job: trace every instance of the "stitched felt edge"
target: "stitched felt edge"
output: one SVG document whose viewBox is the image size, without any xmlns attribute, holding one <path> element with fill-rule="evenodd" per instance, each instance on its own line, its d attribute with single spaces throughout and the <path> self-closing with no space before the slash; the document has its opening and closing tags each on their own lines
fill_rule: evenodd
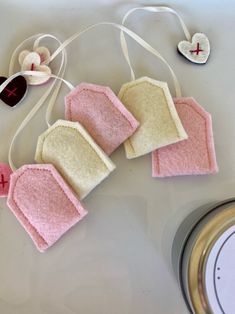
<svg viewBox="0 0 235 314">
<path fill-rule="evenodd" d="M 81 135 L 87 142 L 100 159 L 103 164 L 105 165 L 108 170 L 108 172 L 103 176 L 102 177 L 93 188 L 85 192 L 83 191 L 75 191 L 75 188 L 71 185 L 70 185 L 73 190 L 78 194 L 80 199 L 84 198 L 100 183 L 116 168 L 115 164 L 112 161 L 94 141 L 92 138 L 82 125 L 78 122 L 74 122 L 62 120 L 59 120 L 51 126 L 48 130 L 39 136 L 37 145 L 36 150 L 35 158 L 36 162 L 41 163 L 46 163 L 43 159 L 43 147 L 45 139 L 46 139 L 55 128 L 62 127 L 71 128 L 78 132 L 80 137 Z"/>
<path fill-rule="evenodd" d="M 71 109 L 71 101 L 75 98 L 77 97 L 78 93 L 80 93 L 85 90 L 91 91 L 102 94 L 107 98 L 129 123 L 133 129 L 136 129 L 139 125 L 139 123 L 132 114 L 124 105 L 111 89 L 107 86 L 97 85 L 84 82 L 80 84 L 66 96 L 65 97 L 65 118 L 68 120 L 73 121 Z"/>
<path fill-rule="evenodd" d="M 113 171 L 116 167 L 114 163 L 111 160 L 95 142 L 82 125 L 78 122 L 74 122 L 63 120 L 57 120 L 50 128 L 39 136 L 36 150 L 35 159 L 35 160 L 39 163 L 43 162 L 42 158 L 43 146 L 45 140 L 55 128 L 62 127 L 60 128 L 66 127 L 74 129 L 84 138 L 103 163 L 107 168 L 108 170 Z"/>
<path fill-rule="evenodd" d="M 142 83 L 149 83 L 152 85 L 162 88 L 167 104 L 168 102 L 168 107 L 169 113 L 173 123 L 175 124 L 176 133 L 178 134 L 178 138 L 176 140 L 170 141 L 167 145 L 171 144 L 187 139 L 188 137 L 187 133 L 185 131 L 177 112 L 167 83 L 165 82 L 155 80 L 148 77 L 142 77 L 134 81 L 129 82 L 123 85 L 122 86 L 118 95 L 118 97 L 122 100 L 125 94 L 129 89 Z M 166 146 L 166 145 L 157 145 L 149 150 L 145 150 L 143 153 L 139 154 L 135 153 L 134 147 L 131 141 L 131 137 L 125 141 L 124 144 L 126 155 L 127 158 L 130 159 L 142 156 L 151 152 L 156 149 L 161 147 Z"/>
<path fill-rule="evenodd" d="M 190 106 L 191 108 L 197 112 L 200 116 L 204 118 L 205 122 L 206 134 L 206 141 L 208 156 L 208 162 L 210 166 L 208 170 L 209 171 L 203 171 L 202 173 L 198 173 L 198 169 L 196 174 L 196 172 L 192 171 L 191 173 L 185 174 L 178 174 L 174 176 L 194 175 L 213 174 L 214 174 L 218 172 L 218 167 L 216 159 L 216 154 L 214 144 L 213 134 L 212 121 L 211 114 L 206 111 L 193 97 L 181 97 L 179 98 L 174 98 L 174 103 L 177 104 L 181 104 Z M 158 150 L 157 150 L 152 153 L 152 176 L 155 177 L 159 177 L 161 178 L 166 177 L 170 177 L 169 175 L 161 174 L 160 167 L 160 162 L 158 154 Z M 170 175 L 173 176 L 175 175 Z"/>
<path fill-rule="evenodd" d="M 85 216 L 89 213 L 87 212 L 60 175 L 52 164 L 44 164 L 42 165 L 38 164 L 36 165 L 25 165 L 20 168 L 14 172 L 11 176 L 10 187 L 7 202 L 7 204 L 13 213 L 34 242 L 37 248 L 40 252 L 44 252 L 47 248 L 51 246 L 53 243 L 49 245 L 47 242 L 30 221 L 21 210 L 14 197 L 17 186 L 18 179 L 25 174 L 27 170 L 31 169 L 32 170 L 45 171 L 50 172 L 54 179 L 65 195 L 69 200 L 72 204 L 78 215 L 77 219 L 76 219 L 71 227 L 79 221 Z"/>
</svg>

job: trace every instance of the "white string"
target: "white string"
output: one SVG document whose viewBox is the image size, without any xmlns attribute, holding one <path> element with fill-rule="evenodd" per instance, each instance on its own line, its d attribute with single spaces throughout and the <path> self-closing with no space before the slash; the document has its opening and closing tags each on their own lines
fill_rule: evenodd
<svg viewBox="0 0 235 314">
<path fill-rule="evenodd" d="M 186 25 L 180 15 L 173 9 L 169 7 L 165 6 L 144 6 L 140 7 L 136 7 L 129 10 L 124 16 L 122 21 L 122 25 L 124 25 L 127 19 L 130 15 L 136 11 L 142 10 L 145 11 L 156 13 L 171 13 L 175 15 L 178 18 L 181 25 L 186 38 L 189 41 L 191 41 L 191 35 Z"/>
<path fill-rule="evenodd" d="M 110 22 L 99 22 L 101 23 L 94 24 L 88 27 L 81 31 L 76 33 L 69 38 L 51 55 L 50 60 L 51 61 L 67 46 L 73 41 L 85 33 L 94 28 L 98 26 L 105 25 L 109 25 L 119 29 L 124 32 L 128 35 L 133 39 L 141 46 L 161 60 L 168 68 L 172 76 L 177 97 L 181 97 L 181 90 L 179 82 L 173 70 L 168 63 L 162 56 L 159 52 L 135 33 L 124 26 L 122 25 Z M 128 62 L 131 74 L 131 79 L 134 75 L 134 72 L 130 64 L 130 62 Z"/>
<path fill-rule="evenodd" d="M 46 113 L 46 117 L 45 115 L 47 126 L 50 127 L 52 123 L 51 120 L 52 111 L 53 109 L 57 98 L 61 87 L 62 82 L 66 83 L 65 82 L 66 81 L 58 80 L 57 86 L 55 88 L 53 93 L 47 106 Z M 61 79 L 64 76 L 67 64 L 67 54 L 65 54 L 64 57 L 64 67 L 61 74 Z M 72 86 L 68 87 L 71 89 L 75 88 L 67 81 L 66 80 L 67 83 L 66 84 L 68 85 L 68 83 Z"/>
<path fill-rule="evenodd" d="M 188 41 L 191 41 L 191 36 L 189 31 L 186 25 L 183 20 L 180 16 L 176 11 L 169 7 L 163 6 L 145 6 L 143 7 L 136 7 L 129 10 L 124 16 L 122 20 L 122 25 L 124 25 L 127 19 L 130 15 L 136 11 L 142 10 L 145 11 L 157 13 L 172 13 L 172 14 L 176 15 L 179 20 L 186 38 L 187 38 Z M 121 31 L 120 36 L 121 47 L 125 58 L 128 64 L 131 71 L 132 80 L 135 80 L 135 75 L 131 64 L 127 43 L 123 31 Z M 176 91 L 176 96 L 179 97 L 181 96 L 181 92 L 180 94 L 179 91 Z"/>
<path fill-rule="evenodd" d="M 54 106 L 59 92 L 61 87 L 62 81 L 63 80 L 59 80 L 57 84 L 51 97 L 47 107 L 45 119 L 46 119 L 47 126 L 50 127 L 51 125 L 51 117 L 52 111 Z M 65 51 L 66 50 L 62 50 L 62 55 L 61 66 L 59 71 L 57 74 L 58 77 L 59 75 L 62 79 L 64 76 L 67 64 L 67 55 Z M 33 49 L 37 49 L 39 45 L 41 40 L 45 38 L 51 38 L 56 40 L 59 44 L 60 45 L 62 45 L 61 41 L 58 40 L 57 37 L 54 36 L 50 34 L 43 34 L 35 40 L 33 47 Z M 50 63 L 51 62 L 49 58 L 48 60 L 46 60 L 41 64 L 45 64 L 46 65 Z M 55 83 L 56 82 L 52 83 L 55 84 Z"/>
</svg>

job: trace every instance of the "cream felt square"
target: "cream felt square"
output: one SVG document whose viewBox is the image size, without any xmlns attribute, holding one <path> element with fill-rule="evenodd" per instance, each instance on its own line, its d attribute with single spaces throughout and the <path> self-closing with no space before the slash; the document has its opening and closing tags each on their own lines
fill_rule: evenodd
<svg viewBox="0 0 235 314">
<path fill-rule="evenodd" d="M 82 199 L 114 170 L 115 166 L 109 158 L 94 141 L 84 128 L 77 122 L 59 120 L 38 138 L 35 160 L 39 163 L 49 163 L 53 164 L 76 193 L 80 199 Z"/>
<path fill-rule="evenodd" d="M 174 105 L 167 83 L 154 80 L 148 77 L 144 77 L 123 85 L 118 95 L 121 101 L 140 123 L 140 125 L 136 132 L 124 143 L 127 158 L 133 158 L 141 156 L 151 152 L 157 148 L 158 148 L 187 139 L 187 135 L 182 125 Z"/>
</svg>

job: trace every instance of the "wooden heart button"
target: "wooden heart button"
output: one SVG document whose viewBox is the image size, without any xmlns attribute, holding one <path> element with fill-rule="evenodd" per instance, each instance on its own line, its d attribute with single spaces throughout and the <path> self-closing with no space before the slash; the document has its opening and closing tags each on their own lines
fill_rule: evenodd
<svg viewBox="0 0 235 314">
<path fill-rule="evenodd" d="M 208 39 L 205 34 L 201 33 L 195 33 L 192 38 L 192 42 L 186 41 L 181 41 L 178 45 L 178 49 L 181 54 L 190 61 L 194 63 L 201 64 L 202 64 L 206 63 L 208 58 L 210 54 L 210 44 Z"/>
<path fill-rule="evenodd" d="M 11 107 L 13 107 L 19 103 L 24 97 L 26 93 L 27 89 L 27 84 L 26 80 L 23 76 L 19 76 L 15 78 L 3 89 L 3 90 L 0 94 L 0 99 L 6 104 Z M 5 77 L 0 77 L 0 85 L 6 81 L 8 79 Z"/>
</svg>

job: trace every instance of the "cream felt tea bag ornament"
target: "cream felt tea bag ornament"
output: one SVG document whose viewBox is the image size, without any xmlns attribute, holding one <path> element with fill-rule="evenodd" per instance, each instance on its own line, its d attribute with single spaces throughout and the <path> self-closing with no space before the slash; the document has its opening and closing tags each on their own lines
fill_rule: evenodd
<svg viewBox="0 0 235 314">
<path fill-rule="evenodd" d="M 169 7 L 165 6 L 143 6 L 141 7 L 136 7 L 131 9 L 125 14 L 123 18 L 122 23 L 124 25 L 129 16 L 138 11 L 145 11 L 153 13 L 170 13 L 175 15 L 178 19 L 180 23 L 185 36 L 187 40 L 180 41 L 177 46 L 178 52 L 188 60 L 195 64 L 205 64 L 209 58 L 210 52 L 210 43 L 208 37 L 203 33 L 195 33 L 192 37 L 188 29 L 181 16 L 173 9 Z"/>
<path fill-rule="evenodd" d="M 73 189 L 80 199 L 84 198 L 88 194 L 115 169 L 115 165 L 113 163 L 95 142 L 82 125 L 77 122 L 73 122 L 62 120 L 57 120 L 46 132 L 39 136 L 35 158 L 38 163 L 50 163 L 54 165 Z"/>
<path fill-rule="evenodd" d="M 177 143 L 160 148 L 152 152 L 152 175 L 155 177 L 162 177 L 182 175 L 213 174 L 218 171 L 215 152 L 213 135 L 211 115 L 207 112 L 191 97 L 181 97 L 180 89 L 178 84 L 178 89 L 174 103 L 178 114 L 186 132 L 188 135 L 188 139 Z M 163 7 L 141 7 L 133 9 L 126 14 L 123 20 L 124 23 L 128 15 L 136 10 L 146 10 L 152 12 L 171 12 L 176 14 L 180 20 L 184 30 L 188 29 L 176 12 L 169 8 Z M 128 64 L 130 64 L 130 60 L 126 40 L 123 33 L 121 33 L 121 44 L 123 52 Z"/>
<path fill-rule="evenodd" d="M 176 110 L 173 100 L 166 82 L 159 81 L 146 77 L 135 79 L 134 71 L 131 66 L 130 61 L 127 44 L 123 32 L 121 32 L 121 42 L 123 53 L 128 63 L 132 70 L 132 81 L 127 83 L 122 86 L 118 96 L 125 105 L 134 115 L 140 123 L 140 127 L 138 129 L 124 144 L 127 158 L 135 158 L 151 152 L 158 148 L 166 146 L 187 139 L 187 133 L 186 133 Z M 173 70 L 162 56 L 146 42 L 144 42 L 144 47 L 156 56 L 165 64 L 166 64 L 172 76 L 174 83 L 176 95 L 180 96 L 181 92 L 178 80 Z"/>
<path fill-rule="evenodd" d="M 91 133 L 93 137 L 107 153 L 111 152 L 117 147 L 115 139 L 118 139 L 118 143 L 121 144 L 120 137 L 123 142 L 126 138 L 125 145 L 126 154 L 128 158 L 134 158 L 151 152 L 157 148 L 177 142 L 186 139 L 187 135 L 182 125 L 175 108 L 167 83 L 161 82 L 148 78 L 141 78 L 135 81 L 133 69 L 128 62 L 130 67 L 132 82 L 123 85 L 119 94 L 119 101 L 116 97 L 109 89 L 89 84 L 81 84 L 66 97 L 66 117 L 70 119 L 73 115 L 75 121 L 79 120 Z M 173 71 L 167 63 L 157 51 L 136 34 L 128 29 L 118 24 L 112 23 L 104 22 L 95 24 L 80 32 L 76 33 L 64 42 L 54 53 L 51 57 L 51 61 L 63 49 L 74 40 L 83 34 L 96 26 L 107 25 L 115 27 L 123 31 L 148 51 L 162 60 L 168 66 L 173 78 L 177 92 L 179 91 L 177 79 Z M 136 130 L 137 124 L 136 119 L 139 123 L 139 127 Z M 131 132 L 127 132 L 128 124 Z M 109 97 L 109 101 L 107 103 L 107 97 Z"/>
<path fill-rule="evenodd" d="M 140 122 L 140 126 L 136 132 L 124 143 L 127 159 L 135 158 L 149 153 L 158 148 L 174 143 L 187 139 L 187 134 L 184 129 L 174 105 L 167 83 L 155 80 L 148 77 L 143 77 L 123 85 L 119 93 L 119 98 L 125 105 L 135 116 Z"/>
</svg>

